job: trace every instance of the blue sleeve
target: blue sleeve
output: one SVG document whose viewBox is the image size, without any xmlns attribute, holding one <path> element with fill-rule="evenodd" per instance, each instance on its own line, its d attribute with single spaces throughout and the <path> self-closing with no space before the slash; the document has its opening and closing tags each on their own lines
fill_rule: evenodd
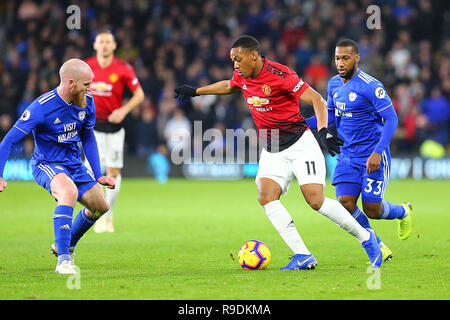
<svg viewBox="0 0 450 320">
<path fill-rule="evenodd" d="M 312 116 L 312 117 L 306 119 L 306 123 L 313 129 L 317 129 L 317 120 L 316 116 Z M 335 120 L 335 111 L 333 110 L 328 109 L 328 125 L 332 124 Z"/>
<path fill-rule="evenodd" d="M 398 118 L 396 113 L 392 105 L 384 109 L 379 112 L 379 114 L 385 121 L 383 131 L 380 139 L 374 151 L 375 152 L 381 155 L 384 150 L 388 147 L 397 127 L 398 123 Z"/>
<path fill-rule="evenodd" d="M 317 129 L 317 120 L 316 116 L 312 116 L 312 117 L 306 119 L 306 123 L 311 127 L 309 128 L 316 129 Z"/>
<path fill-rule="evenodd" d="M 15 127 L 13 127 L 7 134 L 4 138 L 2 142 L 0 144 L 0 177 L 3 177 L 3 173 L 6 162 L 8 159 L 12 145 L 22 140 L 27 134 L 26 134 L 21 130 Z"/>
<path fill-rule="evenodd" d="M 98 148 L 93 128 L 85 128 L 81 137 L 84 152 L 88 161 L 90 165 L 96 180 L 102 176 L 101 169 L 100 161 L 98 152 Z"/>
</svg>

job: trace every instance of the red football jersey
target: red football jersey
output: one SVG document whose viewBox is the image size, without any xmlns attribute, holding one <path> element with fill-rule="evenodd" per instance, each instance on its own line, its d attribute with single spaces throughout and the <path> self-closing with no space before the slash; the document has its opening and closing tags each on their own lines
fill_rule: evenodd
<svg viewBox="0 0 450 320">
<path fill-rule="evenodd" d="M 91 68 L 94 74 L 90 92 L 93 94 L 96 111 L 96 119 L 105 122 L 111 113 L 122 106 L 123 92 L 125 84 L 132 92 L 141 86 L 137 78 L 133 67 L 124 61 L 114 56 L 112 63 L 105 68 L 101 68 L 98 63 L 96 56 L 86 59 L 85 61 Z"/>
<path fill-rule="evenodd" d="M 243 92 L 250 111 L 260 134 L 260 138 L 266 143 L 268 151 L 276 151 L 272 135 L 274 129 L 278 131 L 279 141 L 275 141 L 279 144 L 279 151 L 284 150 L 297 141 L 298 139 L 308 127 L 304 117 L 300 114 L 299 107 L 299 98 L 309 85 L 297 76 L 296 72 L 290 69 L 286 66 L 269 60 L 263 57 L 264 65 L 260 73 L 255 79 L 249 78 L 244 78 L 235 70 L 233 76 L 229 83 L 231 87 L 240 87 Z M 261 130 L 265 129 L 264 133 L 267 137 L 262 137 Z M 272 144 L 274 148 L 270 148 Z"/>
</svg>

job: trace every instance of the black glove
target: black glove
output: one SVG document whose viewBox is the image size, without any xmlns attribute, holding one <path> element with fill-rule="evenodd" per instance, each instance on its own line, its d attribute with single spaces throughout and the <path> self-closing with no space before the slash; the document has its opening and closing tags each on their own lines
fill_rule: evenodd
<svg viewBox="0 0 450 320">
<path fill-rule="evenodd" d="M 324 127 L 320 129 L 318 133 L 321 144 L 325 147 L 330 154 L 333 158 L 336 154 L 340 154 L 340 146 L 344 145 L 344 140 L 338 136 L 334 136 L 327 128 Z"/>
<path fill-rule="evenodd" d="M 181 101 L 184 101 L 186 97 L 192 97 L 197 96 L 196 92 L 197 88 L 189 86 L 190 85 L 183 85 L 179 87 L 178 87 L 174 90 L 175 92 L 175 98 L 176 98 Z"/>
</svg>

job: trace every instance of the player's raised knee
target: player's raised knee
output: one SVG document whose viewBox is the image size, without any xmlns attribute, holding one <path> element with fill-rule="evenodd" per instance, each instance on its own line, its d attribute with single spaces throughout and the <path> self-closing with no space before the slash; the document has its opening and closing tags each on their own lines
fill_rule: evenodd
<svg viewBox="0 0 450 320">
<path fill-rule="evenodd" d="M 381 204 L 375 203 L 364 203 L 363 201 L 363 210 L 367 217 L 371 219 L 380 219 L 382 211 L 382 209 Z"/>
<path fill-rule="evenodd" d="M 309 192 L 305 193 L 304 191 L 304 196 L 306 201 L 313 210 L 318 211 L 322 206 L 325 198 L 324 197 L 323 193 L 315 192 Z"/>
<path fill-rule="evenodd" d="M 89 209 L 86 213 L 89 217 L 94 219 L 96 220 L 98 219 L 109 210 L 110 206 L 108 202 L 105 199 L 105 202 L 94 207 Z"/>
<path fill-rule="evenodd" d="M 306 201 L 313 210 L 317 211 L 322 207 L 324 200 L 324 196 L 323 192 L 317 192 L 313 190 L 309 190 L 307 191 L 303 191 L 304 197 Z"/>
<path fill-rule="evenodd" d="M 266 205 L 267 203 L 271 202 L 269 198 L 267 193 L 258 193 L 258 201 L 261 205 L 262 206 Z"/>
<path fill-rule="evenodd" d="M 305 184 L 300 186 L 301 190 L 306 201 L 313 210 L 318 211 L 322 206 L 325 199 L 325 196 L 323 190 L 323 186 L 320 184 Z"/>
<path fill-rule="evenodd" d="M 109 202 L 105 200 L 105 201 L 98 206 L 97 205 L 96 211 L 101 215 L 102 215 L 107 212 L 110 208 L 110 206 Z"/>
<path fill-rule="evenodd" d="M 307 199 L 307 202 L 313 210 L 318 211 L 322 206 L 324 199 L 321 197 L 312 197 Z"/>
<path fill-rule="evenodd" d="M 354 212 L 356 208 L 356 201 L 355 201 L 351 198 L 343 196 L 339 196 L 338 199 L 338 200 L 343 207 L 348 211 L 350 212 Z"/>
<path fill-rule="evenodd" d="M 281 187 L 274 181 L 270 179 L 266 178 L 260 178 L 257 183 L 258 195 L 258 202 L 263 206 L 273 201 L 279 200 L 282 192 Z"/>
<path fill-rule="evenodd" d="M 259 191 L 258 194 L 258 202 L 263 206 L 273 201 L 279 200 L 279 196 L 278 196 L 272 192 L 268 191 Z"/>
<path fill-rule="evenodd" d="M 102 196 L 102 197 L 97 198 L 93 201 L 85 203 L 84 204 L 88 210 L 86 213 L 89 217 L 94 219 L 98 219 L 110 209 L 110 205 L 108 201 Z"/>
<path fill-rule="evenodd" d="M 368 218 L 373 219 L 379 219 L 379 217 L 376 213 L 375 211 L 371 210 L 364 210 L 364 212 L 367 216 Z"/>
</svg>

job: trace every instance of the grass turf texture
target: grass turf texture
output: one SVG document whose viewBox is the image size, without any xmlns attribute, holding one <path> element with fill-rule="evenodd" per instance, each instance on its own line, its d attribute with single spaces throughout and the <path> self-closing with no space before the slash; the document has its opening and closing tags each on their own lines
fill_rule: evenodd
<svg viewBox="0 0 450 320">
<path fill-rule="evenodd" d="M 397 238 L 397 221 L 371 221 L 372 225 L 394 254 L 394 260 L 382 265 L 380 276 L 381 289 L 369 290 L 366 283 L 371 274 L 367 273 L 367 256 L 357 240 L 306 205 L 295 182 L 286 196 L 281 199 L 290 212 L 303 239 L 318 261 L 318 268 L 312 271 L 282 271 L 278 269 L 288 263 L 291 253 L 271 224 L 256 199 L 256 187 L 253 180 L 231 181 L 207 181 L 171 180 L 165 185 L 158 185 L 155 180 L 139 179 L 123 179 L 121 192 L 115 208 L 115 233 L 96 234 L 92 229 L 79 241 L 74 262 L 81 268 L 80 289 L 69 290 L 67 286 L 68 277 L 54 273 L 56 258 L 50 254 L 50 245 L 53 241 L 52 213 L 56 204 L 48 194 L 33 182 L 9 182 L 7 190 L 0 194 L 0 299 L 234 299 L 449 299 L 449 214 L 448 181 L 391 181 L 386 193 L 386 199 L 395 203 L 407 200 L 413 204 L 414 230 L 409 240 L 402 241 Z M 272 251 L 272 260 L 267 270 L 245 271 L 238 265 L 237 253 L 243 242 L 256 238 L 266 243 Z M 329 184 L 325 190 L 329 197 L 334 198 L 334 188 Z M 76 205 L 75 215 L 82 207 Z"/>
</svg>

